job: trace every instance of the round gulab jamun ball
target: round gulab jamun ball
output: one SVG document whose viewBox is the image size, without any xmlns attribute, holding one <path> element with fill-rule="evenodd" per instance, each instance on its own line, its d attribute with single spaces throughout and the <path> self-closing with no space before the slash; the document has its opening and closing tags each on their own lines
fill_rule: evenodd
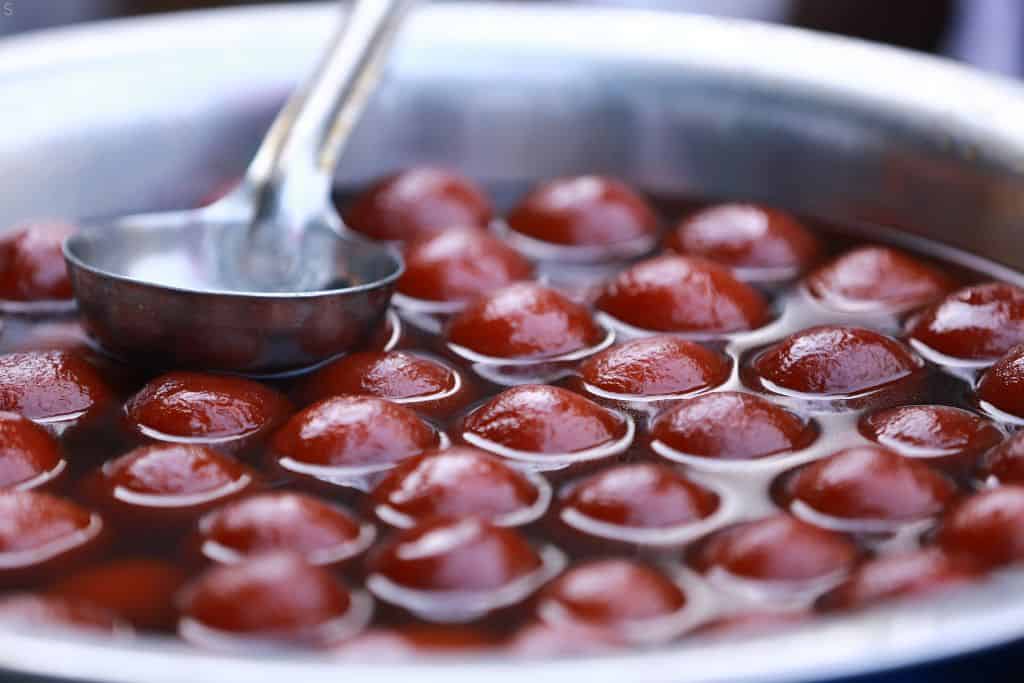
<svg viewBox="0 0 1024 683">
<path fill-rule="evenodd" d="M 506 219 L 509 228 L 515 232 L 553 245 L 583 247 L 609 247 L 656 237 L 659 229 L 658 219 L 649 203 L 638 193 L 623 182 L 605 176 L 585 175 L 554 179 L 539 186 L 524 197 L 519 204 L 510 211 Z"/>
<path fill-rule="evenodd" d="M 628 418 L 601 406 L 571 391 L 550 385 L 522 385 L 505 390 L 467 416 L 461 425 L 461 439 L 469 444 L 511 459 L 533 455 L 536 462 L 543 463 L 545 456 L 579 453 L 605 447 L 608 456 L 625 449 L 632 428 Z"/>
<path fill-rule="evenodd" d="M 85 478 L 80 485 L 81 495 L 104 514 L 111 523 L 126 532 L 159 538 L 184 532 L 203 514 L 222 504 L 258 490 L 264 485 L 261 475 L 229 455 L 200 444 L 155 444 L 137 448 L 117 458 L 108 461 Z"/>
<path fill-rule="evenodd" d="M 721 354 L 693 342 L 671 336 L 664 335 L 643 338 L 615 345 L 586 359 L 578 368 L 578 374 L 586 393 L 611 394 L 625 398 L 668 396 L 698 392 L 721 384 L 729 377 L 731 363 Z"/>
<path fill-rule="evenodd" d="M 517 526 L 534 521 L 545 512 L 550 495 L 550 486 L 542 479 L 512 468 L 503 459 L 478 449 L 465 446 L 455 446 L 447 449 L 428 452 L 405 460 L 389 471 L 371 492 L 369 501 L 377 517 L 393 526 L 407 528 L 439 516 L 477 516 L 503 526 Z"/>
<path fill-rule="evenodd" d="M 803 223 L 784 211 L 754 204 L 729 203 L 716 205 L 703 209 L 681 220 L 665 239 L 666 247 L 682 254 L 705 258 L 731 268 L 756 276 L 757 272 L 780 273 L 791 278 L 816 263 L 822 249 L 820 242 Z"/>
<path fill-rule="evenodd" d="M 1024 289 L 1007 283 L 990 282 L 970 286 L 956 291 L 925 311 L 910 323 L 909 334 L 912 339 L 931 350 L 954 359 L 981 362 L 991 362 L 1006 354 L 1014 347 L 1024 342 Z"/>
<path fill-rule="evenodd" d="M 177 631 L 185 640 L 200 647 L 216 650 L 258 649 L 261 643 L 316 648 L 329 646 L 363 629 L 368 614 L 357 614 L 359 608 L 351 593 L 326 569 L 308 564 L 296 555 L 284 553 L 263 555 L 235 564 L 213 566 L 183 590 L 181 600 L 182 617 Z"/>
<path fill-rule="evenodd" d="M 753 370 L 762 383 L 767 382 L 772 390 L 827 397 L 849 397 L 865 392 L 881 389 L 908 380 L 923 367 L 923 363 L 906 347 L 896 340 L 874 331 L 864 328 L 828 325 L 809 328 L 794 334 L 757 355 L 752 364 Z"/>
<path fill-rule="evenodd" d="M 337 566 L 348 564 L 366 551 L 376 536 L 374 528 L 337 505 L 305 494 L 288 491 L 271 491 L 250 496 L 226 504 L 204 515 L 199 521 L 193 546 L 200 556 L 207 560 L 225 564 L 236 563 L 261 554 L 288 552 L 299 555 L 312 565 Z"/>
<path fill-rule="evenodd" d="M 553 622 L 574 622 L 589 626 L 623 631 L 628 634 L 630 629 L 653 619 L 665 619 L 679 613 L 686 606 L 687 598 L 682 588 L 662 572 L 644 563 L 623 558 L 611 558 L 589 561 L 572 567 L 545 587 L 537 596 L 536 614 L 543 620 Z M 678 630 L 668 627 L 663 632 L 647 636 L 656 640 L 666 640 L 678 634 Z"/>
<path fill-rule="evenodd" d="M 62 250 L 63 240 L 76 230 L 72 224 L 56 221 L 39 221 L 17 226 L 0 239 L 0 300 L 23 302 L 50 301 L 71 301 L 73 294 Z"/>
<path fill-rule="evenodd" d="M 42 487 L 53 488 L 66 474 L 67 464 L 58 441 L 45 429 L 16 413 L 0 412 L 0 490 L 25 489 Z"/>
<path fill-rule="evenodd" d="M 778 582 L 805 582 L 839 575 L 851 569 L 859 558 L 859 552 L 855 543 L 843 534 L 818 527 L 786 514 L 779 514 L 765 519 L 741 523 L 718 532 L 701 542 L 692 554 L 691 562 L 701 572 L 723 571 L 733 577 L 750 580 Z"/>
<path fill-rule="evenodd" d="M 279 468 L 289 474 L 329 482 L 334 481 L 334 475 L 347 471 L 380 471 L 388 469 L 403 460 L 440 445 L 440 434 L 410 408 L 376 397 L 343 395 L 322 400 L 291 417 L 271 438 L 269 448 L 271 460 Z"/>
<path fill-rule="evenodd" d="M 84 564 L 102 552 L 110 539 L 106 525 L 101 517 L 71 501 L 38 491 L 9 491 L 0 493 L 0 589 L 39 586 Z"/>
<path fill-rule="evenodd" d="M 945 405 L 911 405 L 892 408 L 870 414 L 860 420 L 860 433 L 882 446 L 898 453 L 903 457 L 920 459 L 937 465 L 970 465 L 977 456 L 999 443 L 1003 437 L 1002 432 L 989 420 L 967 410 Z"/>
<path fill-rule="evenodd" d="M 829 307 L 845 311 L 875 312 L 880 311 L 901 312 L 934 302 L 942 297 L 955 287 L 954 281 L 946 274 L 910 255 L 890 247 L 867 245 L 848 251 L 811 273 L 806 280 L 807 287 L 813 296 Z"/>
<path fill-rule="evenodd" d="M 128 400 L 125 406 L 125 416 L 130 429 L 148 440 L 172 443 L 193 443 L 197 440 L 233 452 L 241 451 L 258 442 L 292 413 L 290 403 L 278 392 L 258 382 L 242 378 L 195 372 L 176 371 L 155 378 Z"/>
<path fill-rule="evenodd" d="M 665 449 L 656 447 L 659 454 L 672 460 L 673 452 L 687 456 L 727 460 L 746 460 L 766 457 L 798 450 L 808 447 L 816 438 L 816 429 L 813 424 L 782 407 L 760 396 L 738 392 L 713 392 L 680 402 L 657 416 L 650 429 L 651 438 Z"/>
<path fill-rule="evenodd" d="M 469 403 L 476 394 L 469 381 L 461 371 L 439 360 L 406 351 L 360 352 L 351 354 L 332 362 L 313 373 L 304 383 L 302 392 L 306 400 L 315 401 L 338 395 L 358 395 L 378 397 L 402 404 L 433 417 L 444 419 Z"/>
<path fill-rule="evenodd" d="M 504 359 L 545 359 L 585 349 L 601 342 L 606 336 L 606 331 L 596 323 L 587 307 L 572 300 L 557 290 L 535 283 L 520 283 L 493 291 L 472 301 L 448 323 L 446 336 L 449 343 L 483 356 Z"/>
<path fill-rule="evenodd" d="M 439 303 L 464 303 L 476 297 L 520 281 L 529 280 L 533 274 L 533 265 L 516 250 L 486 230 L 473 227 L 456 227 L 414 241 L 405 248 L 404 254 L 406 270 L 397 283 L 397 292 L 416 300 Z"/>
<path fill-rule="evenodd" d="M 864 445 L 845 449 L 807 465 L 784 477 L 781 494 L 795 514 L 802 515 L 798 505 L 808 512 L 838 521 L 856 522 L 861 521 L 903 523 L 929 518 L 940 513 L 958 495 L 957 487 L 952 480 L 922 462 L 908 458 L 874 445 Z"/>
<path fill-rule="evenodd" d="M 92 420 L 100 417 L 112 406 L 113 392 L 93 365 L 75 352 L 59 351 L 35 351 L 0 355 L 0 410 L 14 412 L 36 422 L 46 423 L 67 420 Z"/>
<path fill-rule="evenodd" d="M 861 565 L 841 584 L 822 597 L 818 602 L 819 609 L 831 611 L 866 608 L 895 599 L 914 597 L 919 598 L 958 588 L 978 580 L 981 575 L 981 568 L 967 556 L 950 554 L 935 546 L 875 558 Z"/>
<path fill-rule="evenodd" d="M 1024 432 L 1019 431 L 1005 441 L 985 454 L 979 465 L 977 475 L 982 480 L 991 479 L 1000 484 L 1024 484 Z"/>
<path fill-rule="evenodd" d="M 937 537 L 939 544 L 949 552 L 966 554 L 986 566 L 998 566 L 1024 561 L 1024 485 L 1006 484 L 999 487 L 982 491 L 971 496 L 952 508 L 943 518 Z"/>
<path fill-rule="evenodd" d="M 360 194 L 342 211 L 344 222 L 350 228 L 375 240 L 406 241 L 438 233 L 454 227 L 486 227 L 491 220 L 492 210 L 489 198 L 472 180 L 454 171 L 432 166 L 417 166 L 381 178 Z"/>
<path fill-rule="evenodd" d="M 757 290 L 739 280 L 725 267 L 704 259 L 673 255 L 663 255 L 638 263 L 614 276 L 604 286 L 596 301 L 597 308 L 622 322 L 637 328 L 659 332 L 678 332 L 720 334 L 752 330 L 765 324 L 770 316 L 769 304 Z"/>
<path fill-rule="evenodd" d="M 976 390 L 978 399 L 1013 418 L 1024 421 L 1024 344 L 1017 347 L 990 367 L 981 377 Z"/>
</svg>

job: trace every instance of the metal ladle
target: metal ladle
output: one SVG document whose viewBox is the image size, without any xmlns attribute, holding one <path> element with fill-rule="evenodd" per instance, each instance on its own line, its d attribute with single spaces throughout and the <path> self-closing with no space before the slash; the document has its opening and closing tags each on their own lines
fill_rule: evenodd
<svg viewBox="0 0 1024 683">
<path fill-rule="evenodd" d="M 313 365 L 355 347 L 382 321 L 396 281 L 404 267 L 395 250 L 364 240 L 344 229 L 330 200 L 332 177 L 339 155 L 378 81 L 393 39 L 416 0 L 356 0 L 310 80 L 293 94 L 272 125 L 238 187 L 217 203 L 191 211 L 134 215 L 85 226 L 65 242 L 64 253 L 78 305 L 88 331 L 105 350 L 125 360 L 153 365 L 185 366 L 262 375 L 287 372 Z"/>
</svg>

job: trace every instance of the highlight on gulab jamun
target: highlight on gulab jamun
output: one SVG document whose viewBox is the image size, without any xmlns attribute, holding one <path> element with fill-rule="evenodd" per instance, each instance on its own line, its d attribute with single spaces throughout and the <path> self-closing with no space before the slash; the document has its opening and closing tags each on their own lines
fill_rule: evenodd
<svg viewBox="0 0 1024 683">
<path fill-rule="evenodd" d="M 965 361 L 982 364 L 993 362 L 1024 341 L 1024 289 L 1007 283 L 989 282 L 966 287 L 956 291 L 925 311 L 910 323 L 909 335 L 912 340 L 925 349 L 955 361 Z"/>
<path fill-rule="evenodd" d="M 981 377 L 976 390 L 977 397 L 985 404 L 994 408 L 1004 416 L 1009 416 L 1011 420 L 1024 422 L 1024 345 L 1017 347 L 990 367 Z"/>
<path fill-rule="evenodd" d="M 61 221 L 35 221 L 16 226 L 0 239 L 0 299 L 9 302 L 70 302 L 73 294 L 62 250 L 63 241 L 76 230 L 75 226 Z"/>
<path fill-rule="evenodd" d="M 58 441 L 51 433 L 30 420 L 15 413 L 0 411 L 0 490 L 18 489 L 23 490 L 41 487 L 52 487 L 65 477 L 68 465 Z"/>
<path fill-rule="evenodd" d="M 908 405 L 878 411 L 861 418 L 859 427 L 862 434 L 876 443 L 905 457 L 919 459 L 938 465 L 968 466 L 981 454 L 1001 442 L 1003 435 L 993 422 L 970 411 L 946 405 Z"/>
</svg>

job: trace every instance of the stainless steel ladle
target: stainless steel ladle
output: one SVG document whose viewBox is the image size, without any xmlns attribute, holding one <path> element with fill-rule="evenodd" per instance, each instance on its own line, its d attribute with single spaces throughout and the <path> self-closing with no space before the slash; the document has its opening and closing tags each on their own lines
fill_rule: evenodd
<svg viewBox="0 0 1024 683">
<path fill-rule="evenodd" d="M 283 373 L 313 365 L 357 346 L 382 320 L 403 265 L 395 250 L 362 239 L 344 229 L 330 200 L 332 176 L 340 154 L 379 79 L 392 42 L 414 0 L 358 0 L 350 4 L 346 19 L 309 81 L 294 93 L 274 122 L 237 189 L 211 206 L 183 212 L 140 214 L 85 225 L 63 245 L 70 277 L 86 329 L 105 350 L 128 361 L 259 374 Z"/>
</svg>

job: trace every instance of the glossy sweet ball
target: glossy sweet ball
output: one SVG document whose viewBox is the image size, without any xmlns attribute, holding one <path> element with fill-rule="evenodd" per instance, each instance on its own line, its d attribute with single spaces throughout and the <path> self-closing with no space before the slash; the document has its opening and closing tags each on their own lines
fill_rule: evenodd
<svg viewBox="0 0 1024 683">
<path fill-rule="evenodd" d="M 34 222 L 17 228 L 0 239 L 0 299 L 25 302 L 34 301 L 70 300 L 73 294 L 62 251 L 63 240 L 75 231 L 74 226 L 59 222 Z"/>
<path fill-rule="evenodd" d="M 563 519 L 565 510 L 572 510 L 588 519 L 617 526 L 652 529 L 671 527 L 698 521 L 711 515 L 719 505 L 718 496 L 706 488 L 689 480 L 677 471 L 666 466 L 640 463 L 613 467 L 591 476 L 573 487 L 562 500 Z"/>
<path fill-rule="evenodd" d="M 12 353 L 0 356 L 0 410 L 14 412 L 35 421 L 46 421 L 79 416 L 87 418 L 97 416 L 110 406 L 113 393 L 93 366 L 77 353 L 60 351 Z"/>
<path fill-rule="evenodd" d="M 662 573 L 647 565 L 631 560 L 614 558 L 592 561 L 574 566 L 543 589 L 538 595 L 537 614 L 543 619 L 554 622 L 565 621 L 579 622 L 590 625 L 614 628 L 645 620 L 666 617 L 679 611 L 686 603 L 686 597 L 681 587 Z"/>
<path fill-rule="evenodd" d="M 853 520 L 911 521 L 939 514 L 957 493 L 955 484 L 948 478 L 921 462 L 909 459 L 877 446 L 859 446 L 842 450 L 828 457 L 805 466 L 790 475 L 783 484 L 783 496 L 792 504 L 799 502 L 814 512 L 836 518 Z"/>
<path fill-rule="evenodd" d="M 983 491 L 972 496 L 949 511 L 943 520 L 938 536 L 939 543 L 950 552 L 966 554 L 988 565 L 1000 565 L 1024 561 L 1024 487 L 1016 485 L 1004 485 L 997 488 Z"/>
<path fill-rule="evenodd" d="M 436 446 L 439 442 L 438 434 L 411 409 L 380 398 L 351 396 L 337 396 L 319 402 L 293 416 L 271 437 L 270 448 L 278 459 L 285 458 L 312 465 L 340 467 L 387 466 Z"/>
<path fill-rule="evenodd" d="M 475 517 L 459 518 L 441 517 L 400 532 L 377 552 L 371 563 L 371 571 L 404 588 L 428 591 L 493 591 L 532 574 L 542 566 L 542 559 L 524 537 L 514 530 L 497 526 Z"/>
<path fill-rule="evenodd" d="M 1001 483 L 1024 484 L 1024 432 L 1018 432 L 985 455 L 981 465 L 979 474 L 982 479 L 990 477 Z"/>
<path fill-rule="evenodd" d="M 847 252 L 809 275 L 806 282 L 809 291 L 826 305 L 841 310 L 868 311 L 902 311 L 933 302 L 948 293 L 954 286 L 952 279 L 945 274 L 909 255 L 890 247 L 864 246 Z"/>
<path fill-rule="evenodd" d="M 551 180 L 530 192 L 507 216 L 507 223 L 512 230 L 539 240 L 559 245 L 578 246 L 607 246 L 655 236 L 658 230 L 658 220 L 651 207 L 641 195 L 622 182 L 604 176 L 586 175 Z"/>
<path fill-rule="evenodd" d="M 874 413 L 861 420 L 860 432 L 881 445 L 906 457 L 919 458 L 940 462 L 968 459 L 998 444 L 1002 438 L 1002 434 L 992 422 L 969 411 L 943 405 L 916 405 L 893 408 Z"/>
<path fill-rule="evenodd" d="M 467 227 L 450 229 L 411 243 L 404 251 L 406 270 L 398 282 L 397 289 L 402 294 L 417 299 L 436 302 L 462 302 L 516 282 L 530 279 L 533 273 L 533 266 L 513 248 L 484 229 Z"/>
<path fill-rule="evenodd" d="M 161 376 L 150 382 L 126 403 L 125 413 L 131 426 L 140 433 L 155 440 L 170 441 L 198 438 L 227 440 L 254 437 L 264 434 L 285 419 L 291 410 L 288 401 L 279 393 L 260 383 L 242 378 L 194 372 L 173 372 Z"/>
<path fill-rule="evenodd" d="M 0 412 L 0 490 L 15 488 L 23 489 L 50 484 L 64 471 L 66 465 L 59 444 L 50 433 L 26 418 L 14 413 Z"/>
<path fill-rule="evenodd" d="M 769 318 L 769 305 L 758 291 L 738 280 L 725 268 L 710 261 L 689 257 L 666 255 L 644 261 L 623 271 L 606 283 L 596 302 L 597 307 L 623 322 L 642 329 L 669 332 L 725 333 L 754 329 L 764 324 Z"/>
<path fill-rule="evenodd" d="M 342 214 L 347 226 L 376 240 L 409 240 L 437 233 L 454 227 L 471 226 L 483 228 L 489 223 L 492 213 L 490 201 L 484 193 L 473 181 L 453 171 L 435 167 L 421 166 L 407 169 L 380 179 L 355 198 Z"/>
<path fill-rule="evenodd" d="M 129 558 L 116 560 L 81 570 L 62 579 L 50 588 L 50 594 L 71 600 L 95 605 L 109 611 L 129 623 L 141 629 L 168 631 L 174 628 L 179 614 L 175 603 L 177 593 L 186 582 L 187 576 L 183 569 L 163 561 L 145 558 Z"/>
<path fill-rule="evenodd" d="M 604 338 L 605 332 L 594 321 L 589 310 L 556 290 L 536 283 L 520 283 L 496 290 L 474 300 L 448 324 L 447 341 L 476 353 L 499 358 L 543 358 L 571 352 L 595 345 Z"/>
<path fill-rule="evenodd" d="M 0 492 L 0 588 L 44 583 L 59 573 L 73 568 L 101 549 L 106 538 L 104 524 L 99 516 L 69 501 L 36 491 L 16 492 Z"/>
<path fill-rule="evenodd" d="M 876 558 L 858 567 L 844 582 L 824 596 L 818 603 L 819 608 L 830 610 L 854 609 L 868 607 L 893 599 L 931 595 L 967 584 L 980 578 L 981 572 L 976 563 L 962 555 L 953 555 L 933 547 Z"/>
<path fill-rule="evenodd" d="M 403 351 L 353 353 L 329 364 L 316 372 L 305 382 L 303 393 L 307 401 L 313 401 L 343 394 L 373 396 L 404 404 L 429 414 L 444 417 L 471 400 L 472 393 L 465 377 L 456 369 L 437 360 Z"/>
<path fill-rule="evenodd" d="M 299 555 L 312 565 L 335 565 L 352 559 L 364 551 L 372 539 L 372 531 L 343 509 L 308 495 L 284 491 L 257 494 L 225 505 L 205 515 L 198 524 L 198 550 L 207 559 L 223 563 L 234 563 L 258 555 L 279 552 L 289 552 Z"/>
<path fill-rule="evenodd" d="M 502 392 L 468 416 L 463 423 L 463 438 L 480 447 L 491 445 L 524 452 L 554 454 L 571 453 L 611 444 L 625 437 L 629 425 L 623 417 L 571 391 L 548 385 L 521 385 Z"/>
<path fill-rule="evenodd" d="M 112 522 L 123 528 L 148 534 L 175 533 L 181 531 L 210 509 L 262 487 L 262 480 L 255 472 L 232 457 L 202 445 L 186 444 L 157 444 L 137 448 L 122 456 L 107 462 L 83 482 L 82 493 L 93 504 L 105 512 Z"/>
<path fill-rule="evenodd" d="M 954 358 L 984 361 L 997 359 L 1019 344 L 1024 343 L 1024 289 L 1008 284 L 992 282 L 959 289 L 926 311 L 910 327 L 911 337 L 937 352 Z"/>
<path fill-rule="evenodd" d="M 868 329 L 836 326 L 817 326 L 794 334 L 763 352 L 754 360 L 753 369 L 761 379 L 781 389 L 800 393 L 827 396 L 849 395 L 884 387 L 908 378 L 922 367 L 921 362 L 905 346 L 893 339 Z"/>
<path fill-rule="evenodd" d="M 999 410 L 1015 417 L 1024 419 L 1024 345 L 1016 348 L 998 361 L 983 374 L 976 391 L 978 398 Z"/>
<path fill-rule="evenodd" d="M 817 527 L 787 515 L 782 514 L 752 522 L 745 522 L 716 533 L 700 545 L 692 557 L 693 564 L 701 571 L 723 570 L 734 576 L 748 579 L 774 581 L 803 581 L 821 578 L 845 571 L 853 566 L 858 557 L 857 546 L 844 535 Z"/>
<path fill-rule="evenodd" d="M 0 598 L 0 622 L 5 628 L 14 629 L 21 627 L 36 628 L 58 628 L 82 630 L 102 635 L 111 635 L 124 630 L 125 626 L 113 612 L 93 604 L 64 598 L 60 596 L 52 596 L 30 593 L 16 593 Z"/>
<path fill-rule="evenodd" d="M 721 384 L 729 376 L 730 364 L 723 356 L 696 343 L 669 336 L 655 336 L 618 344 L 589 358 L 578 367 L 579 376 L 585 383 L 604 392 L 632 396 L 651 396 L 690 393 Z"/>
<path fill-rule="evenodd" d="M 347 590 L 325 569 L 307 564 L 295 555 L 275 554 L 256 557 L 237 564 L 215 566 L 204 573 L 183 592 L 181 602 L 184 619 L 178 628 L 182 636 L 199 645 L 207 645 L 205 629 L 231 635 L 320 645 L 325 626 L 342 618 L 349 612 L 351 598 Z"/>
<path fill-rule="evenodd" d="M 411 526 L 437 516 L 475 516 L 501 524 L 530 522 L 544 511 L 536 509 L 542 502 L 542 493 L 536 482 L 495 456 L 475 448 L 457 446 L 446 450 L 433 451 L 405 460 L 388 473 L 372 491 L 370 500 L 378 516 L 386 522 L 403 527 Z"/>
<path fill-rule="evenodd" d="M 815 439 L 816 431 L 812 424 L 766 399 L 755 395 L 737 392 L 714 392 L 683 401 L 659 415 L 652 424 L 651 434 L 654 439 L 683 454 L 720 459 L 748 459 L 764 457 L 808 447 Z"/>
<path fill-rule="evenodd" d="M 705 258 L 733 268 L 782 270 L 796 274 L 813 264 L 819 256 L 821 247 L 817 239 L 802 223 L 786 212 L 753 204 L 732 203 L 716 205 L 700 211 L 680 221 L 666 239 L 666 246 L 681 253 Z"/>
</svg>

